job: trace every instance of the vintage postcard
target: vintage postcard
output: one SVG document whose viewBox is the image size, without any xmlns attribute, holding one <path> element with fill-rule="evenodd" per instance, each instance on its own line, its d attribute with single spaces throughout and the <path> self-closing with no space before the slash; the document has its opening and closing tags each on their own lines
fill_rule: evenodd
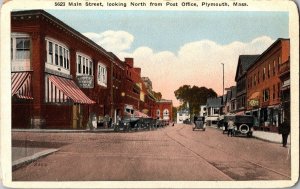
<svg viewBox="0 0 300 189">
<path fill-rule="evenodd" d="M 299 177 L 299 17 L 296 3 L 292 1 L 243 1 L 239 0 L 223 1 L 188 0 L 59 0 L 12 0 L 3 2 L 1 9 L 1 77 L 1 174 L 3 186 L 13 188 L 280 188 L 295 187 Z"/>
</svg>

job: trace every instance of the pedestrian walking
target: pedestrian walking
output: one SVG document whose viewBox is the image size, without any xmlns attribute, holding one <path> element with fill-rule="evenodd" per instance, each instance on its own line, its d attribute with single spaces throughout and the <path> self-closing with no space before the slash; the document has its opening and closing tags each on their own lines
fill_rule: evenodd
<svg viewBox="0 0 300 189">
<path fill-rule="evenodd" d="M 228 137 L 231 136 L 231 138 L 234 134 L 234 123 L 231 117 L 228 122 Z"/>
<path fill-rule="evenodd" d="M 287 143 L 288 136 L 290 133 L 290 121 L 288 117 L 285 117 L 283 122 L 279 125 L 279 134 L 282 134 L 282 146 L 285 147 L 286 147 Z"/>
</svg>

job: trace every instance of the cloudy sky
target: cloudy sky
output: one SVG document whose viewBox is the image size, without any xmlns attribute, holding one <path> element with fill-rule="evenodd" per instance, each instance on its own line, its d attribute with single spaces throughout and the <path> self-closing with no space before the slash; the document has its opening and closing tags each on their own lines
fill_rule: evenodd
<svg viewBox="0 0 300 189">
<path fill-rule="evenodd" d="M 173 100 L 174 105 L 179 105 L 174 95 L 174 91 L 184 84 L 202 86 L 209 88 L 213 88 L 218 94 L 222 94 L 222 62 L 225 66 L 225 88 L 236 84 L 234 80 L 237 64 L 238 56 L 242 54 L 260 54 L 278 38 L 289 38 L 288 23 L 288 12 L 227 12 L 221 11 L 217 12 L 185 11 L 117 11 L 109 10 L 103 11 L 97 10 L 81 11 L 69 10 L 68 11 L 46 10 L 50 13 L 67 24 L 91 39 L 107 50 L 116 54 L 122 61 L 124 57 L 133 57 L 135 62 L 135 67 L 142 67 L 142 76 L 148 76 L 152 81 L 154 90 L 159 91 L 163 94 L 163 98 Z"/>
</svg>

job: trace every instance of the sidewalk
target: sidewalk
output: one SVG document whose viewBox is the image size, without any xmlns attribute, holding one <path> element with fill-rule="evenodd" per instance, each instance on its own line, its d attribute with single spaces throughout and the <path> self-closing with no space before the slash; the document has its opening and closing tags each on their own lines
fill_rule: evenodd
<svg viewBox="0 0 300 189">
<path fill-rule="evenodd" d="M 44 157 L 53 153 L 57 152 L 60 149 L 55 149 L 49 148 L 51 149 L 43 148 L 37 148 L 25 147 L 27 148 L 21 147 L 12 147 L 12 155 L 13 153 L 12 159 L 13 157 L 12 166 L 12 170 L 15 170 L 24 165 L 32 162 L 35 161 L 40 158 Z"/>
<path fill-rule="evenodd" d="M 253 131 L 253 137 L 256 138 L 266 141 L 276 143 L 282 143 L 282 135 L 277 133 L 261 131 Z M 288 144 L 292 143 L 291 142 L 291 138 L 289 134 L 287 145 Z"/>
<path fill-rule="evenodd" d="M 280 143 L 278 144 L 282 143 L 282 135 L 277 133 L 272 132 L 260 131 L 253 131 L 253 135 L 252 135 L 253 137 L 261 140 L 270 142 L 275 143 Z M 289 134 L 287 145 L 288 143 L 290 146 L 291 140 L 291 138 Z M 213 126 L 209 126 L 209 127 L 217 129 L 221 129 L 216 126 L 212 125 Z"/>
<path fill-rule="evenodd" d="M 50 133 L 86 133 L 103 132 L 114 132 L 114 128 L 101 128 L 92 130 L 82 129 L 50 129 L 12 129 L 12 132 L 33 132 Z"/>
</svg>

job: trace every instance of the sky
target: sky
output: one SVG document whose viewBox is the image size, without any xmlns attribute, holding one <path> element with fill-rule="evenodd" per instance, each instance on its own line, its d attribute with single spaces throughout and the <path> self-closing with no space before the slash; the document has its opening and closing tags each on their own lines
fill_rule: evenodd
<svg viewBox="0 0 300 189">
<path fill-rule="evenodd" d="M 224 63 L 225 81 L 225 88 L 236 84 L 234 80 L 239 55 L 246 54 L 260 54 L 265 50 L 278 38 L 289 38 L 288 12 L 248 12 L 212 11 L 208 12 L 198 11 L 136 11 L 99 10 L 65 10 L 61 11 L 55 10 L 45 10 L 94 41 L 105 49 L 114 53 L 122 60 L 126 57 L 133 57 L 135 66 L 142 68 L 142 76 L 148 76 L 152 81 L 154 91 L 161 92 L 164 99 L 171 99 L 176 107 L 180 103 L 175 99 L 174 91 L 184 84 L 190 85 L 203 86 L 214 89 L 220 96 L 222 93 L 222 63 Z"/>
</svg>

